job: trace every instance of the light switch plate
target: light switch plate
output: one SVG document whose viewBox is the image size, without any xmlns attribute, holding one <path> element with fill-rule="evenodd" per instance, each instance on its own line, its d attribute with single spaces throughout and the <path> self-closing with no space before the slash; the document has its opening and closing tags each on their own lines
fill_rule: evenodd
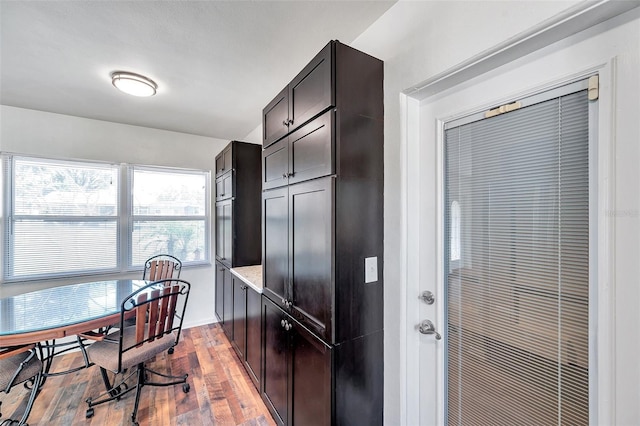
<svg viewBox="0 0 640 426">
<path fill-rule="evenodd" d="M 365 259 L 365 283 L 372 283 L 378 281 L 378 268 L 377 257 L 370 257 Z"/>
</svg>

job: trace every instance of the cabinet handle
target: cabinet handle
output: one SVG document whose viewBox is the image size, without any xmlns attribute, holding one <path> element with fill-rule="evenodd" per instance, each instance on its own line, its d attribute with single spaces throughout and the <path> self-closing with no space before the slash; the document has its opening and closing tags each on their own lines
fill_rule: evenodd
<svg viewBox="0 0 640 426">
<path fill-rule="evenodd" d="M 288 121 L 288 125 L 292 125 L 294 122 L 294 120 L 293 119 L 289 119 Z"/>
</svg>

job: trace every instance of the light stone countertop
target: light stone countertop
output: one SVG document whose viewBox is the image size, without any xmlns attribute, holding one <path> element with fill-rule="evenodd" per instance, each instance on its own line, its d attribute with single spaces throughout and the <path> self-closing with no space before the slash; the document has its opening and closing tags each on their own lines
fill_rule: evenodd
<svg viewBox="0 0 640 426">
<path fill-rule="evenodd" d="M 246 284 L 253 288 L 256 292 L 261 293 L 263 292 L 262 265 L 251 265 L 253 266 L 248 266 L 232 268 L 230 269 L 231 273 L 242 280 Z"/>
</svg>

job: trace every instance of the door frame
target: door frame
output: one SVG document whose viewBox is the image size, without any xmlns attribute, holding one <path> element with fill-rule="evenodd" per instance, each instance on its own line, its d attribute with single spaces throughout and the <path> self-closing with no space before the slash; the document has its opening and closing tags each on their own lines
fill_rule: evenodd
<svg viewBox="0 0 640 426">
<path fill-rule="evenodd" d="M 428 274 L 437 277 L 434 287 L 437 295 L 442 295 L 444 290 L 443 267 L 443 166 L 443 123 L 476 111 L 482 111 L 503 101 L 542 91 L 596 73 L 600 75 L 600 92 L 598 110 L 596 114 L 595 143 L 590 143 L 590 262 L 590 324 L 589 363 L 590 421 L 595 424 L 615 424 L 615 278 L 614 274 L 615 246 L 614 222 L 605 214 L 615 209 L 615 127 L 616 57 L 610 57 L 602 62 L 593 64 L 593 57 L 586 56 L 573 63 L 539 76 L 535 81 L 522 84 L 522 88 L 502 91 L 500 96 L 487 92 L 484 100 L 470 101 L 448 116 L 429 117 L 436 121 L 435 134 L 422 134 L 421 109 L 424 104 L 439 100 L 448 89 L 456 90 L 458 86 L 470 87 L 470 82 L 459 83 L 453 79 L 448 86 L 442 86 L 440 80 L 434 82 L 436 91 L 421 92 L 413 87 L 400 95 L 401 201 L 401 307 L 405 313 L 401 330 L 401 424 L 420 424 L 420 400 L 432 401 L 437 412 L 436 424 L 444 423 L 444 346 L 441 342 L 435 351 L 438 367 L 436 395 L 422 395 L 419 376 L 420 366 L 419 357 L 420 337 L 416 325 L 421 321 L 419 294 L 425 287 L 425 273 L 421 269 L 419 260 L 424 256 L 435 251 L 435 270 Z M 520 65 L 529 65 L 559 50 L 563 51 L 572 49 L 572 43 L 563 42 L 561 47 L 549 46 L 538 51 L 533 59 L 526 59 L 527 49 L 519 58 L 505 64 L 498 60 L 491 76 L 484 74 L 483 67 L 476 68 L 475 80 L 482 84 L 497 74 L 507 74 Z M 420 237 L 426 224 L 419 219 L 424 205 L 434 205 L 436 242 L 421 244 Z M 420 165 L 422 149 L 435 149 L 435 164 Z M 432 318 L 441 333 L 444 319 L 444 309 L 438 309 Z M 423 186 L 427 172 L 433 180 L 432 193 L 425 194 Z M 491 63 L 496 58 L 492 56 L 485 59 Z"/>
</svg>

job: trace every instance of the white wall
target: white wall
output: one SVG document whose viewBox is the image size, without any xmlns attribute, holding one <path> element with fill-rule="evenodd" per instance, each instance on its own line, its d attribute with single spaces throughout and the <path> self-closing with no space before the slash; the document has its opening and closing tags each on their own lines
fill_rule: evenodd
<svg viewBox="0 0 640 426">
<path fill-rule="evenodd" d="M 400 1 L 350 45 L 385 61 L 385 221 L 385 273 L 385 376 L 385 425 L 401 424 L 407 421 L 405 406 L 408 397 L 403 376 L 416 373 L 404 370 L 407 354 L 403 353 L 406 343 L 402 339 L 403 334 L 414 332 L 414 324 L 406 322 L 406 299 L 414 299 L 411 295 L 405 296 L 406 283 L 401 280 L 403 272 L 400 255 L 406 242 L 400 237 L 405 213 L 398 207 L 404 205 L 403 180 L 406 169 L 402 155 L 402 138 L 403 126 L 401 122 L 400 93 L 415 86 L 480 53 L 540 24 L 580 2 L 536 1 L 501 2 L 471 1 L 449 2 L 410 2 Z M 638 247 L 639 197 L 638 166 L 640 159 L 638 149 L 638 131 L 627 133 L 636 137 L 618 148 L 616 155 L 625 160 L 623 168 L 618 168 L 619 180 L 615 188 L 622 195 L 614 209 L 621 217 L 618 221 L 615 249 L 621 253 L 616 257 L 617 292 L 624 298 L 617 303 L 619 329 L 617 337 L 616 358 L 618 375 L 616 392 L 619 398 L 616 408 L 619 424 L 639 424 L 638 408 L 639 382 L 636 353 L 624 347 L 629 340 L 638 341 L 638 335 L 631 330 L 640 328 L 638 312 L 640 251 Z M 639 96 L 637 73 L 635 80 L 626 78 L 628 86 L 617 94 L 621 96 Z M 620 111 L 618 118 L 634 115 L 636 128 L 639 114 L 636 102 L 635 109 Z M 617 122 L 618 127 L 633 125 L 633 120 Z M 431 172 L 436 178 L 435 164 L 424 164 L 422 168 L 434 168 Z M 627 55 L 625 60 L 638 62 L 637 56 Z M 631 375 L 624 373 L 629 366 Z M 416 179 L 416 175 L 405 179 Z"/>
<path fill-rule="evenodd" d="M 215 157 L 229 141 L 224 140 L 76 117 L 12 107 L 2 105 L 0 111 L 0 151 L 21 154 L 66 159 L 78 159 L 208 170 L 213 170 Z M 214 322 L 214 280 L 215 270 L 213 266 L 184 268 L 181 277 L 193 284 L 185 323 L 186 327 Z M 86 277 L 70 280 L 60 280 L 22 284 L 3 284 L 0 288 L 0 296 L 4 297 L 46 287 L 84 281 Z M 117 276 L 119 278 L 139 278 L 141 274 Z M 210 239 L 214 241 L 214 227 L 212 223 Z M 212 212 L 215 199 L 212 195 Z"/>
</svg>

